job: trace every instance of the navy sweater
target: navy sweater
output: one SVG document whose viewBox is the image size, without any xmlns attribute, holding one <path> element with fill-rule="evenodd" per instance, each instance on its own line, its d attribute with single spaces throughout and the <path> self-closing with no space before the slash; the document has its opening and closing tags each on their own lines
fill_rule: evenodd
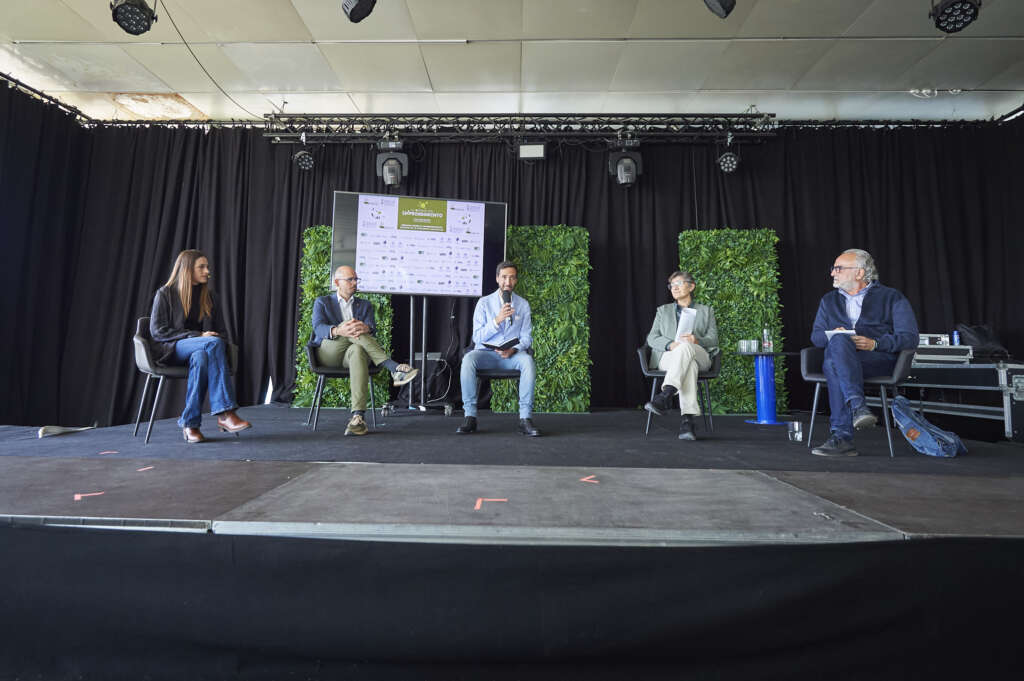
<svg viewBox="0 0 1024 681">
<path fill-rule="evenodd" d="M 897 290 L 875 283 L 865 294 L 861 314 L 854 329 L 857 334 L 877 341 L 877 352 L 896 354 L 902 350 L 916 348 L 919 343 L 919 332 L 914 313 L 907 298 Z M 825 331 L 840 327 L 851 328 L 846 308 L 846 298 L 835 288 L 822 297 L 813 326 L 811 341 L 816 347 L 824 347 L 827 343 Z"/>
</svg>

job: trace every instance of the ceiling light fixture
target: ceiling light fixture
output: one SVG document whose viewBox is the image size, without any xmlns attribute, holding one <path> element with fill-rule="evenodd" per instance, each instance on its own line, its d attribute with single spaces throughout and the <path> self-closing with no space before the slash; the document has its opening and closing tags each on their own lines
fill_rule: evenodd
<svg viewBox="0 0 1024 681">
<path fill-rule="evenodd" d="M 933 18 L 936 28 L 945 33 L 955 33 L 960 31 L 978 18 L 980 12 L 981 0 L 942 0 L 936 5 L 934 0 L 932 0 L 932 8 L 928 17 Z"/>
<path fill-rule="evenodd" d="M 150 8 L 145 0 L 112 0 L 110 7 L 113 19 L 123 30 L 132 35 L 140 35 L 148 31 L 157 20 L 155 9 Z"/>
<path fill-rule="evenodd" d="M 736 0 L 704 0 L 705 3 L 708 9 L 720 18 L 725 19 L 731 12 L 735 8 Z"/>
<path fill-rule="evenodd" d="M 616 179 L 617 184 L 627 188 L 635 184 L 637 178 L 643 171 L 642 157 L 638 149 L 641 141 L 630 130 L 619 128 L 616 139 L 608 141 L 609 149 L 619 149 L 619 151 L 611 151 L 608 158 L 609 174 Z"/>
<path fill-rule="evenodd" d="M 344 0 L 342 4 L 343 11 L 352 23 L 358 23 L 364 19 L 371 13 L 375 6 L 377 0 Z"/>
<path fill-rule="evenodd" d="M 722 172 L 729 174 L 734 172 L 738 169 L 740 162 L 739 155 L 729 150 L 733 137 L 732 133 L 728 132 L 726 139 L 726 151 L 717 158 L 716 162 Z"/>
<path fill-rule="evenodd" d="M 409 168 L 408 155 L 401 152 L 402 142 L 395 134 L 391 138 L 385 137 L 377 143 L 379 152 L 376 157 L 376 176 L 382 178 L 385 185 L 389 187 L 401 184 L 402 178 L 407 177 Z"/>
<path fill-rule="evenodd" d="M 292 160 L 296 167 L 301 171 L 307 171 L 312 170 L 315 164 L 315 160 L 312 154 L 308 151 L 304 150 L 300 150 L 292 156 Z"/>
</svg>

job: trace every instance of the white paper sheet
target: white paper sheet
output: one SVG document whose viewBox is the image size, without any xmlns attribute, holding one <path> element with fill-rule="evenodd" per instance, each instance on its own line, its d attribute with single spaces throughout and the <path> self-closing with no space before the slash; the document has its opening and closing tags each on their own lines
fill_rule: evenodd
<svg viewBox="0 0 1024 681">
<path fill-rule="evenodd" d="M 676 331 L 676 340 L 678 341 L 682 335 L 688 334 L 692 333 L 694 328 L 696 315 L 696 309 L 687 307 L 689 308 L 682 308 Z"/>
<path fill-rule="evenodd" d="M 827 330 L 825 332 L 827 340 L 829 340 L 835 335 L 855 335 L 855 330 Z"/>
</svg>

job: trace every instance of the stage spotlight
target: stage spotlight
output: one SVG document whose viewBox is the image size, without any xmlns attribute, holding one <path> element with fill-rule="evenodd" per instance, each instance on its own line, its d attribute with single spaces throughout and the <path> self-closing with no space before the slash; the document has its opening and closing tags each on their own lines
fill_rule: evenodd
<svg viewBox="0 0 1024 681">
<path fill-rule="evenodd" d="M 609 153 L 609 174 L 616 179 L 617 183 L 626 187 L 632 186 L 636 181 L 637 177 L 642 173 L 642 155 L 637 151 L 614 151 Z"/>
<path fill-rule="evenodd" d="M 738 169 L 740 160 L 737 154 L 728 151 L 718 156 L 717 163 L 722 172 L 727 173 L 733 173 Z"/>
<path fill-rule="evenodd" d="M 375 6 L 377 0 L 344 0 L 342 7 L 343 11 L 352 23 L 359 23 L 371 13 Z"/>
<path fill-rule="evenodd" d="M 981 0 L 941 0 L 937 6 L 933 0 L 932 7 L 929 17 L 934 19 L 935 25 L 938 29 L 946 33 L 957 33 L 978 18 L 980 10 Z"/>
<path fill-rule="evenodd" d="M 376 176 L 382 178 L 386 186 L 397 186 L 401 183 L 402 179 L 408 175 L 408 157 L 406 153 L 388 151 L 377 154 L 376 161 Z"/>
<path fill-rule="evenodd" d="M 735 7 L 735 0 L 704 0 L 705 3 L 709 10 L 719 17 L 725 19 Z"/>
<path fill-rule="evenodd" d="M 293 155 L 292 158 L 293 163 L 302 171 L 309 171 L 315 166 L 315 160 L 312 154 L 308 151 L 304 150 L 300 150 Z"/>
<path fill-rule="evenodd" d="M 154 9 L 151 9 L 145 0 L 112 0 L 110 7 L 113 19 L 123 30 L 132 35 L 140 35 L 148 31 L 157 19 Z"/>
</svg>

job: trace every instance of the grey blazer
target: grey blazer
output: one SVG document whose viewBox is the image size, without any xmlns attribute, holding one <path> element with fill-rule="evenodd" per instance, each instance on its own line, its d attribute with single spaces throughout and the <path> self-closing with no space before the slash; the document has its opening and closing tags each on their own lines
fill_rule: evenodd
<svg viewBox="0 0 1024 681">
<path fill-rule="evenodd" d="M 675 311 L 677 304 L 673 302 L 658 307 L 651 329 L 647 336 L 647 343 L 651 350 L 649 366 L 656 369 L 662 354 L 666 351 L 669 344 L 674 341 L 677 322 Z M 714 357 L 718 352 L 718 335 L 714 312 L 711 307 L 700 303 L 690 304 L 697 311 L 693 334 L 697 339 L 699 345 L 707 351 L 709 356 Z"/>
</svg>

